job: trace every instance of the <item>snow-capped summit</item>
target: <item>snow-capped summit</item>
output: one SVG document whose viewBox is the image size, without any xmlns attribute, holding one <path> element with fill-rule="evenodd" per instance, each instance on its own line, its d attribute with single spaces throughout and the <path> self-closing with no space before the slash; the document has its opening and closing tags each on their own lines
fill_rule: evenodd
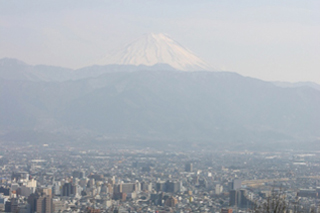
<svg viewBox="0 0 320 213">
<path fill-rule="evenodd" d="M 107 64 L 137 65 L 145 65 L 150 66 L 161 63 L 162 64 L 168 64 L 174 68 L 179 70 L 188 71 L 208 70 L 212 70 L 211 66 L 195 55 L 189 50 L 185 48 L 172 39 L 166 35 L 161 33 L 160 34 L 150 33 L 143 36 L 132 42 L 119 51 L 106 57 L 100 61 L 100 64 L 106 65 Z"/>
</svg>

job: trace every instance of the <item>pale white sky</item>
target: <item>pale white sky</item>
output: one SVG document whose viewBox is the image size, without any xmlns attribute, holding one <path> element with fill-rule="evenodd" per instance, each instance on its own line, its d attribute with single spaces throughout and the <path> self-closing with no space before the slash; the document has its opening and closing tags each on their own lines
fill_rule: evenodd
<svg viewBox="0 0 320 213">
<path fill-rule="evenodd" d="M 30 64 L 40 64 L 55 65 L 73 68 L 79 68 L 90 64 L 131 41 L 145 33 L 154 32 L 167 34 L 213 66 L 225 70 L 237 72 L 243 75 L 259 78 L 264 80 L 293 81 L 313 81 L 320 84 L 320 0 L 303 0 L 267 0 L 263 1 L 251 0 L 238 1 L 194 0 L 101 0 L 48 0 L 44 1 L 34 0 L 23 1 L 19 0 L 0 0 L 0 58 L 7 57 L 17 58 Z"/>
</svg>

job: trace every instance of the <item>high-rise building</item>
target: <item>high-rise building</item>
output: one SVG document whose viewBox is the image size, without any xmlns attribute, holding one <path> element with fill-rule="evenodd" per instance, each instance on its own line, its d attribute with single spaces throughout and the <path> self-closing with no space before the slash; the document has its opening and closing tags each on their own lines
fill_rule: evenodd
<svg viewBox="0 0 320 213">
<path fill-rule="evenodd" d="M 230 190 L 229 193 L 229 202 L 230 206 L 236 206 L 238 202 L 237 201 L 238 194 L 236 190 Z"/>
<path fill-rule="evenodd" d="M 125 183 L 115 184 L 113 188 L 113 193 L 126 193 L 126 194 L 135 192 L 140 191 L 140 189 L 141 187 L 139 182 L 134 182 L 136 183 Z M 111 184 L 110 185 L 111 187 Z"/>
<path fill-rule="evenodd" d="M 157 182 L 156 185 L 156 190 L 157 192 L 161 191 L 166 192 L 166 182 Z"/>
<path fill-rule="evenodd" d="M 241 188 L 241 183 L 243 182 L 239 179 L 234 179 L 231 183 L 231 190 L 236 190 Z"/>
<path fill-rule="evenodd" d="M 50 196 L 46 195 L 41 195 L 36 201 L 36 212 L 39 213 L 51 213 L 52 211 L 52 198 Z"/>
<path fill-rule="evenodd" d="M 252 208 L 254 206 L 254 202 L 250 199 L 249 198 L 248 193 L 247 195 L 247 190 L 243 189 L 239 189 L 241 190 L 232 190 L 229 192 L 230 200 L 230 206 L 236 206 L 240 208 Z"/>
<path fill-rule="evenodd" d="M 232 209 L 221 209 L 221 213 L 232 213 L 233 212 Z"/>
<path fill-rule="evenodd" d="M 141 183 L 141 190 L 144 191 L 149 191 L 149 193 L 152 189 L 152 183 L 142 182 Z"/>
<path fill-rule="evenodd" d="M 122 184 L 115 184 L 113 187 L 113 193 L 121 193 L 122 191 Z"/>
<path fill-rule="evenodd" d="M 5 206 L 5 212 L 11 212 L 11 201 L 6 201 Z"/>
<path fill-rule="evenodd" d="M 100 192 L 99 194 L 103 195 L 107 194 L 108 191 L 107 184 L 105 184 L 105 183 L 101 185 Z"/>
<path fill-rule="evenodd" d="M 135 192 L 139 193 L 141 190 L 141 183 L 138 181 L 136 181 L 135 184 L 135 188 L 134 192 Z"/>
<path fill-rule="evenodd" d="M 117 193 L 113 193 L 113 199 L 116 200 L 120 200 L 125 201 L 126 200 L 127 194 L 126 193 L 118 192 Z"/>
<path fill-rule="evenodd" d="M 114 189 L 113 191 L 114 188 L 112 184 L 108 183 L 107 187 L 107 191 L 109 194 L 113 194 L 113 193 Z"/>
<path fill-rule="evenodd" d="M 297 194 L 298 197 L 305 197 L 316 198 L 318 197 L 318 193 L 317 190 L 313 189 L 299 189 L 299 192 Z"/>
<path fill-rule="evenodd" d="M 85 177 L 85 172 L 83 171 L 73 171 L 72 174 L 73 178 L 79 178 L 80 179 Z"/>
<path fill-rule="evenodd" d="M 215 194 L 217 195 L 221 194 L 223 190 L 223 186 L 219 184 L 218 183 L 215 187 Z"/>
<path fill-rule="evenodd" d="M 189 163 L 186 163 L 185 166 L 185 171 L 188 172 L 192 172 L 193 170 L 193 165 L 190 161 Z"/>
<path fill-rule="evenodd" d="M 11 207 L 10 205 L 11 212 L 18 212 L 18 200 L 15 198 L 11 198 L 11 203 L 10 201 Z"/>
<path fill-rule="evenodd" d="M 62 186 L 62 190 L 61 195 L 64 196 L 72 196 L 77 194 L 77 189 L 76 185 L 73 184 L 69 182 L 70 183 L 66 183 Z"/>
<path fill-rule="evenodd" d="M 89 179 L 89 180 L 87 184 L 87 187 L 90 188 L 95 186 L 95 180 L 96 179 L 93 178 Z"/>
<path fill-rule="evenodd" d="M 128 193 L 126 194 L 134 192 L 136 187 L 136 184 L 134 183 L 122 183 L 122 191 L 119 192 Z"/>
<path fill-rule="evenodd" d="M 108 183 L 113 184 L 115 184 L 116 180 L 115 181 L 115 176 L 113 176 L 113 177 L 108 179 Z"/>
<path fill-rule="evenodd" d="M 30 204 L 30 208 L 31 212 L 42 213 L 51 213 L 53 208 L 52 201 L 51 189 L 38 189 L 35 193 L 31 194 L 28 198 L 28 203 Z"/>
<path fill-rule="evenodd" d="M 180 184 L 181 186 L 180 182 L 176 181 L 167 181 L 166 184 L 166 188 L 165 192 L 169 192 L 174 193 L 180 191 Z"/>
<path fill-rule="evenodd" d="M 60 195 L 61 193 L 60 186 L 60 182 L 54 182 L 54 183 L 52 187 L 52 194 L 55 195 Z"/>
<path fill-rule="evenodd" d="M 1 186 L 0 189 L 0 193 L 3 193 L 3 195 L 8 196 L 10 195 L 10 188 L 8 187 Z"/>
<path fill-rule="evenodd" d="M 156 185 L 156 191 L 158 192 L 160 191 L 165 192 L 169 192 L 173 193 L 178 192 L 181 190 L 181 185 L 182 185 L 180 181 L 169 181 L 169 180 L 165 182 L 157 182 Z"/>
<path fill-rule="evenodd" d="M 175 207 L 177 204 L 177 199 L 171 196 L 171 197 L 168 198 L 165 202 L 165 206 L 171 207 Z"/>
</svg>

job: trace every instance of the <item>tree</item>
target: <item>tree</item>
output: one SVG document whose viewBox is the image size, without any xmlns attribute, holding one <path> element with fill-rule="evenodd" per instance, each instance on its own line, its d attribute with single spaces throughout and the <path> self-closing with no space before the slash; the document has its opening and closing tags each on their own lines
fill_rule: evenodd
<svg viewBox="0 0 320 213">
<path fill-rule="evenodd" d="M 281 192 L 277 193 L 279 192 L 272 191 L 272 194 L 261 204 L 256 206 L 256 207 L 254 210 L 255 213 L 284 213 L 287 209 L 288 206 L 286 200 L 286 196 Z"/>
<path fill-rule="evenodd" d="M 253 211 L 255 213 L 285 213 L 290 209 L 289 206 L 288 202 L 286 201 L 286 197 L 285 193 L 281 190 L 278 192 L 272 190 L 271 196 L 270 196 L 263 202 L 259 205 L 256 204 L 256 206 Z M 299 204 L 295 204 L 292 209 L 293 213 L 307 213 L 306 210 L 302 210 L 299 208 Z M 311 208 L 310 213 L 315 213 L 316 211 L 316 209 L 315 208 Z"/>
</svg>

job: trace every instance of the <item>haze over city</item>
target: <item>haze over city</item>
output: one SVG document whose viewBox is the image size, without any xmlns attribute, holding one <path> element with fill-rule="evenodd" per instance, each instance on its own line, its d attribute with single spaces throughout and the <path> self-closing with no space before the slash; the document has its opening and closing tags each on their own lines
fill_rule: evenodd
<svg viewBox="0 0 320 213">
<path fill-rule="evenodd" d="M 102 1 L 57 0 L 35 1 L 0 0 L 0 212 L 23 213 L 259 213 L 320 213 L 320 41 L 320 1 L 306 1 L 243 1 L 187 0 L 159 1 L 132 0 Z"/>
</svg>

